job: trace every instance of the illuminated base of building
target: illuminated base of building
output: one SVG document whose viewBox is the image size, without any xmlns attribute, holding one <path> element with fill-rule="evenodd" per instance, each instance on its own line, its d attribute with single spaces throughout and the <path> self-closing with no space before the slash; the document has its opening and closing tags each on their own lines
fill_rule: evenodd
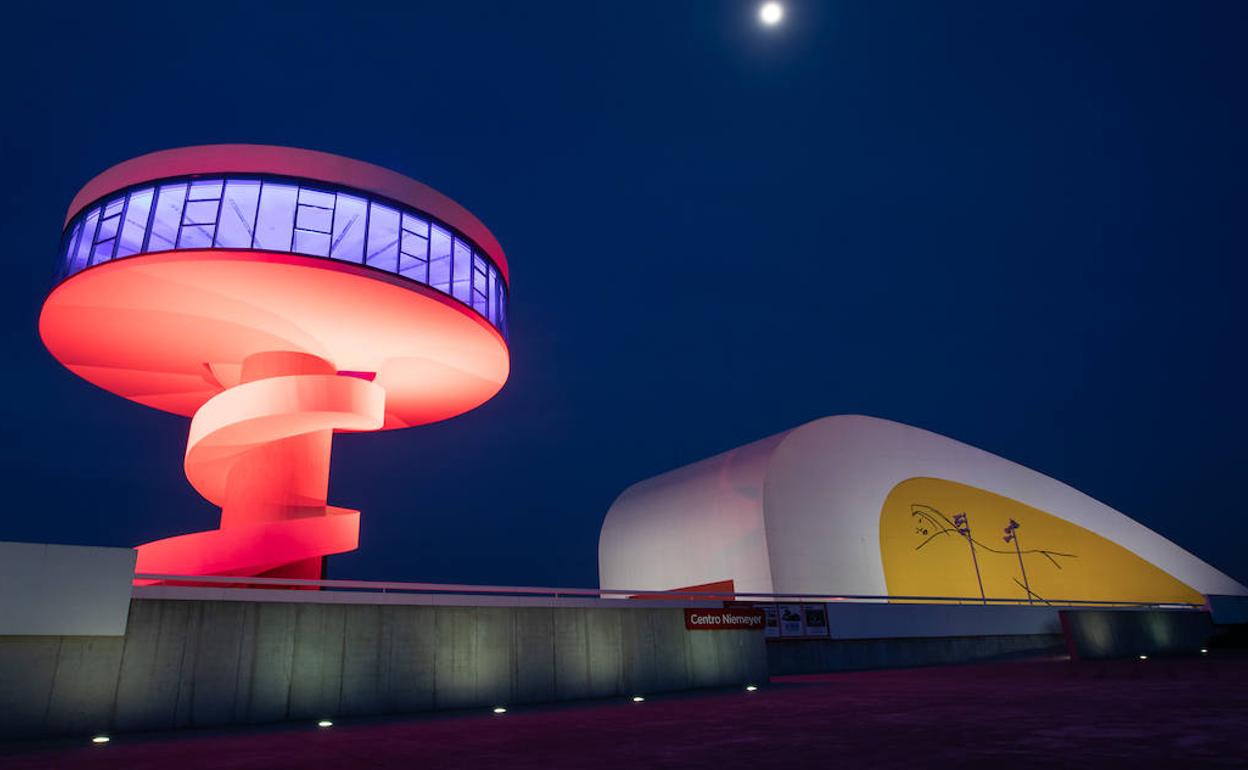
<svg viewBox="0 0 1248 770">
<path fill-rule="evenodd" d="M 254 354 L 242 362 L 241 383 L 211 398 L 193 416 L 185 461 L 186 476 L 201 495 L 222 507 L 221 529 L 179 536 L 139 546 L 137 573 L 208 575 L 266 575 L 278 577 L 320 579 L 323 556 L 353 550 L 358 545 L 359 512 L 326 505 L 332 435 L 334 430 L 378 430 L 384 421 L 385 390 L 364 378 L 340 375 L 328 361 L 306 354 L 277 352 Z"/>
<path fill-rule="evenodd" d="M 142 255 L 92 267 L 60 283 L 45 303 L 39 329 L 46 346 L 65 366 L 88 381 L 137 402 L 192 417 L 184 465 L 188 480 L 201 495 L 222 508 L 221 529 L 169 538 L 139 546 L 139 573 L 320 578 L 323 557 L 358 547 L 359 512 L 326 504 L 332 435 L 336 431 L 369 431 L 421 425 L 460 414 L 492 398 L 508 377 L 509 359 L 505 341 L 488 321 L 438 292 L 365 267 L 294 255 L 214 250 Z"/>
</svg>

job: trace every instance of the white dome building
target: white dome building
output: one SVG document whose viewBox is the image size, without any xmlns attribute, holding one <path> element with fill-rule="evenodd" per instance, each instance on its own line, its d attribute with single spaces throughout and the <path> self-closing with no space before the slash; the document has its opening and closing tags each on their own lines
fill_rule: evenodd
<svg viewBox="0 0 1248 770">
<path fill-rule="evenodd" d="M 845 414 L 824 418 L 638 483 L 625 490 L 609 509 L 600 534 L 599 568 L 602 587 L 656 591 L 694 587 L 751 593 L 924 597 L 955 597 L 1200 603 L 1207 594 L 1248 595 L 1246 587 L 1148 528 L 1067 485 L 992 454 L 924 430 L 877 418 Z"/>
</svg>

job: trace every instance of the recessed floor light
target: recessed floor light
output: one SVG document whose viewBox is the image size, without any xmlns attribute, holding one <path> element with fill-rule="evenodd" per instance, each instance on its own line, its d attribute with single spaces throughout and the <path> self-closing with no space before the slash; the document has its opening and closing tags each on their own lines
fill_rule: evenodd
<svg viewBox="0 0 1248 770">
<path fill-rule="evenodd" d="M 333 726 L 333 721 L 326 719 L 318 721 L 317 726 L 321 728 L 327 728 Z"/>
<path fill-rule="evenodd" d="M 496 707 L 492 710 L 494 714 L 503 714 L 507 712 L 507 709 L 503 707 Z"/>
<path fill-rule="evenodd" d="M 93 743 L 98 744 L 103 744 L 107 743 L 111 740 L 109 736 L 103 735 L 97 735 L 91 739 Z"/>
<path fill-rule="evenodd" d="M 758 690 L 757 686 L 753 685 L 747 685 L 745 689 L 748 692 L 754 692 Z"/>
<path fill-rule="evenodd" d="M 1148 659 L 1148 655 L 1139 655 L 1139 660 L 1144 661 Z"/>
<path fill-rule="evenodd" d="M 636 703 L 644 702 L 645 698 L 642 696 L 634 696 L 631 700 Z"/>
</svg>

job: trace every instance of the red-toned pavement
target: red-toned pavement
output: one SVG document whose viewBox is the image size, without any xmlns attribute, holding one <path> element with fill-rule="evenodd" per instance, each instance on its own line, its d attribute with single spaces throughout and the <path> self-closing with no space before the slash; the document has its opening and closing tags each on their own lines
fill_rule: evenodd
<svg viewBox="0 0 1248 770">
<path fill-rule="evenodd" d="M 754 693 L 739 691 L 649 697 L 644 703 L 597 701 L 558 706 L 517 707 L 502 716 L 479 712 L 366 720 L 339 719 L 331 729 L 308 725 L 120 736 L 107 745 L 91 746 L 87 739 L 0 747 L 0 768 L 81 768 L 259 770 L 279 768 L 612 768 L 997 767 L 1133 767 L 1248 767 L 1248 659 L 1215 657 L 1206 659 L 1070 663 L 1056 660 L 782 678 Z"/>
</svg>

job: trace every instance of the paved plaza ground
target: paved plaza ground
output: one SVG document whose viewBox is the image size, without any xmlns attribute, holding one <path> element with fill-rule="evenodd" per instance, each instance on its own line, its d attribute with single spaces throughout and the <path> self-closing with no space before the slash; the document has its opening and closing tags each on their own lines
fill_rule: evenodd
<svg viewBox="0 0 1248 770">
<path fill-rule="evenodd" d="M 1206 659 L 1093 662 L 1051 660 L 779 678 L 752 693 L 740 690 L 649 696 L 643 704 L 622 700 L 513 708 L 499 717 L 487 711 L 360 720 L 338 719 L 332 728 L 320 729 L 311 724 L 115 736 L 109 745 L 92 746 L 86 738 L 50 742 L 0 745 L 0 768 L 113 768 L 131 770 L 273 770 L 277 768 L 592 768 L 815 768 L 1034 767 L 1059 768 L 1248 767 L 1248 659 L 1215 654 Z"/>
</svg>

